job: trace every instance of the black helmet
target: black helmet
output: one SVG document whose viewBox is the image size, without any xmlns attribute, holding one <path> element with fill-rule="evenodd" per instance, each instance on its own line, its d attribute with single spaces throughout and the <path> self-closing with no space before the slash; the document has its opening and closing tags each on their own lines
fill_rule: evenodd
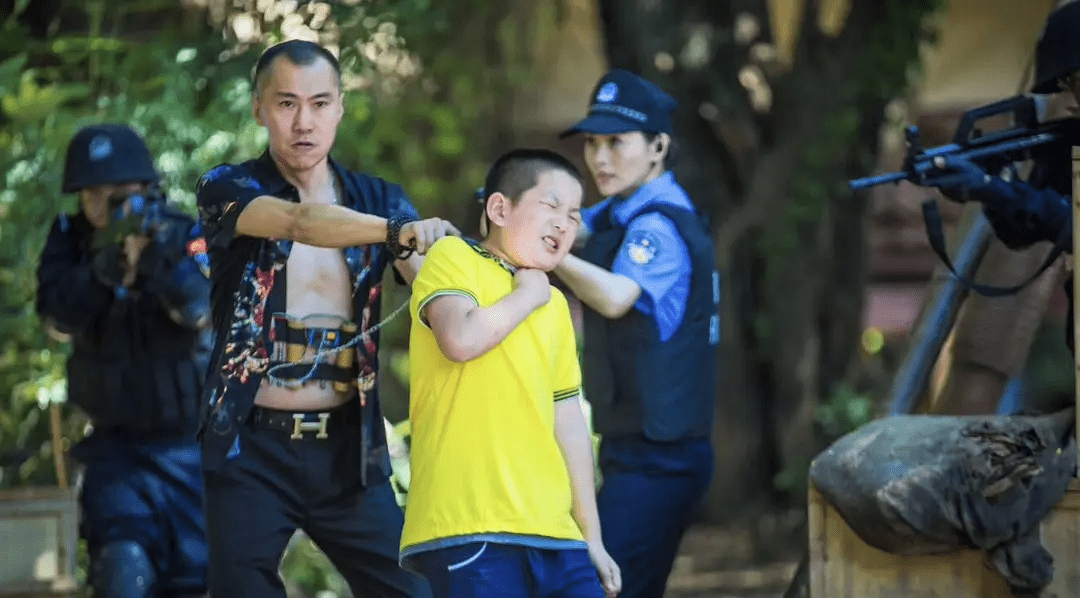
<svg viewBox="0 0 1080 598">
<path fill-rule="evenodd" d="M 1035 83 L 1030 92 L 1040 94 L 1049 94 L 1061 91 L 1058 85 L 1059 79 L 1080 69 L 1080 2 L 1071 1 L 1056 9 L 1050 14 L 1036 48 L 1036 64 Z"/>
<path fill-rule="evenodd" d="M 77 132 L 70 143 L 67 152 L 62 187 L 62 193 L 72 193 L 84 188 L 101 185 L 131 182 L 157 183 L 159 178 L 148 149 L 139 135 L 127 125 L 101 124 L 86 127 Z"/>
</svg>

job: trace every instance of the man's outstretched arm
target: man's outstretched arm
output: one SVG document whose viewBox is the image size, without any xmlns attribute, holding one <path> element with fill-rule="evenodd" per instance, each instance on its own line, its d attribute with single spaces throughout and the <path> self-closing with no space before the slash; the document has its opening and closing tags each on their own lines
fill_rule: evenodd
<svg viewBox="0 0 1080 598">
<path fill-rule="evenodd" d="M 362 213 L 343 206 L 318 204 L 301 204 L 267 196 L 258 196 L 244 207 L 237 220 L 237 234 L 274 239 L 287 239 L 313 246 L 334 248 L 381 243 L 387 240 L 389 220 L 383 217 Z M 399 241 L 404 247 L 414 243 L 417 253 L 423 254 L 434 241 L 446 235 L 460 235 L 459 231 L 449 222 L 437 217 L 407 223 L 401 228 Z"/>
<path fill-rule="evenodd" d="M 205 229 L 207 241 L 211 246 L 228 247 L 237 235 L 271 239 L 287 239 L 318 247 L 346 247 L 387 242 L 389 222 L 385 217 L 360 212 L 344 206 L 324 204 L 301 204 L 266 194 L 246 172 L 229 165 L 222 165 L 209 171 L 200 179 L 196 192 L 201 222 Z M 439 237 L 461 234 L 451 223 L 438 218 L 407 222 L 401 228 L 397 241 L 403 246 L 412 246 L 422 255 Z"/>
</svg>

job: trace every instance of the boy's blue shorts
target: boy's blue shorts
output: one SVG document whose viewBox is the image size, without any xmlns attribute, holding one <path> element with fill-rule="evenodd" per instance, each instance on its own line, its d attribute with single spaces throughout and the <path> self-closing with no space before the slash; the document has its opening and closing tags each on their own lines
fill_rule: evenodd
<svg viewBox="0 0 1080 598">
<path fill-rule="evenodd" d="M 478 597 L 523 598 L 541 597 L 550 598 L 604 598 L 605 594 L 597 572 L 590 560 L 586 549 L 543 549 L 520 545 L 479 541 L 421 552 L 408 557 L 408 565 L 428 579 L 435 598 L 469 598 Z"/>
</svg>

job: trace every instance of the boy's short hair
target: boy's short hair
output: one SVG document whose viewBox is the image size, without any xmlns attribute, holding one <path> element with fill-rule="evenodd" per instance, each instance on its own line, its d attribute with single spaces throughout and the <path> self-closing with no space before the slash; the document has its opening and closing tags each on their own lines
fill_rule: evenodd
<svg viewBox="0 0 1080 598">
<path fill-rule="evenodd" d="M 560 170 L 569 174 L 585 188 L 584 179 L 579 169 L 565 157 L 551 150 L 534 148 L 519 148 L 507 152 L 498 157 L 491 166 L 486 176 L 484 186 L 478 190 L 477 197 L 482 207 L 482 222 L 487 222 L 486 209 L 487 199 L 494 193 L 498 192 L 509 198 L 513 206 L 518 203 L 523 193 L 536 185 L 541 174 L 554 170 Z"/>
</svg>

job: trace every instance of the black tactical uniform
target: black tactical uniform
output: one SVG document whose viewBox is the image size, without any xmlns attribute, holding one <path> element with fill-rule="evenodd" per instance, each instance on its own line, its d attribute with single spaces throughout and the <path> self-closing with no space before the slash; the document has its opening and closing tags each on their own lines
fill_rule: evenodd
<svg viewBox="0 0 1080 598">
<path fill-rule="evenodd" d="M 164 197 L 151 191 L 158 178 L 146 146 L 134 131 L 122 125 L 96 125 L 79 130 L 68 148 L 63 192 L 136 182 L 150 185 L 150 193 L 116 197 L 110 204 L 110 226 L 96 229 L 84 209 L 72 217 L 61 213 L 53 223 L 38 269 L 37 311 L 46 325 L 69 337 L 73 348 L 67 364 L 68 400 L 91 416 L 94 431 L 71 452 L 86 467 L 81 491 L 82 533 L 88 542 L 91 562 L 90 582 L 98 596 L 131 597 L 192 595 L 205 592 L 206 556 L 199 449 L 194 437 L 209 348 L 209 284 L 204 244 L 194 219 L 166 206 Z M 123 237 L 131 233 L 151 238 L 141 255 L 133 283 L 124 286 Z"/>
<path fill-rule="evenodd" d="M 959 175 L 970 198 L 980 201 L 997 237 L 1011 249 L 1020 249 L 1041 241 L 1049 241 L 1072 253 L 1071 175 L 1069 147 L 1080 144 L 1080 138 L 1061 140 L 1040 152 L 1028 181 L 990 176 L 969 161 L 950 159 L 945 172 Z M 1054 10 L 1050 15 L 1036 49 L 1036 79 L 1031 92 L 1038 95 L 1070 91 L 1080 99 L 1080 84 L 1075 75 L 1080 69 L 1080 37 L 1075 33 L 1080 27 L 1080 3 L 1070 2 Z M 1072 276 L 1066 280 L 1065 288 L 1070 300 L 1066 342 L 1073 350 L 1072 315 Z M 955 195 L 960 189 L 942 189 L 950 196 Z"/>
</svg>

